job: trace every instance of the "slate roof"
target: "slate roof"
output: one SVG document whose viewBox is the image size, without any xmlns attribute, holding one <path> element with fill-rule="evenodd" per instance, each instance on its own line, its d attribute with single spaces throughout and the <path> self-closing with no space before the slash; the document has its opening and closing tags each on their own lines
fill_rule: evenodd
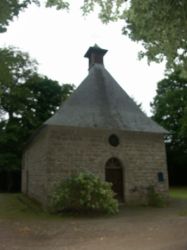
<svg viewBox="0 0 187 250">
<path fill-rule="evenodd" d="M 47 125 L 58 125 L 79 127 L 96 128 L 117 129 L 129 131 L 149 132 L 158 133 L 167 133 L 167 131 L 145 115 L 135 103 L 120 86 L 105 68 L 103 64 L 95 63 L 91 67 L 88 75 L 74 92 L 53 116 L 44 123 Z"/>
<path fill-rule="evenodd" d="M 94 50 L 95 55 L 96 53 L 101 54 L 104 56 L 106 54 L 108 50 L 107 50 L 100 48 L 96 43 L 94 46 L 89 48 L 85 54 L 84 57 L 85 57 L 89 58 L 93 51 Z"/>
</svg>

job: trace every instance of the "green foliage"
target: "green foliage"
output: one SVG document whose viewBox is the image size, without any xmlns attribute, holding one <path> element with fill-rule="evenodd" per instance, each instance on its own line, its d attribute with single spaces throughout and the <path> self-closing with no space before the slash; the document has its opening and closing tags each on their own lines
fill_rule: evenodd
<svg viewBox="0 0 187 250">
<path fill-rule="evenodd" d="M 154 0 L 117 0 L 113 1 L 109 0 L 85 0 L 82 9 L 85 14 L 92 12 L 96 6 L 100 6 L 100 11 L 99 16 L 103 22 L 114 21 L 118 19 L 121 19 L 125 21 L 123 30 L 123 34 L 127 34 L 133 41 L 141 42 L 144 48 L 144 51 L 140 52 L 140 57 L 147 56 L 148 60 L 159 62 L 166 58 L 168 68 L 174 68 L 179 67 L 186 71 L 187 61 L 187 55 L 186 51 L 187 45 L 187 34 L 186 30 L 187 12 L 187 0 L 182 0 L 178 1 L 172 0 L 166 0 L 162 1 Z"/>
<path fill-rule="evenodd" d="M 140 57 L 147 56 L 148 60 L 159 62 L 166 58 L 168 68 L 175 68 L 179 66 L 186 71 L 187 61 L 187 55 L 186 51 L 187 45 L 187 34 L 186 30 L 187 12 L 187 1 L 185 0 L 176 1 L 172 0 L 165 0 L 163 1 L 153 0 L 84 0 L 81 8 L 84 15 L 94 11 L 96 7 L 99 7 L 99 18 L 105 23 L 111 21 L 115 21 L 119 19 L 124 20 L 124 24 L 123 33 L 128 35 L 133 41 L 141 42 L 144 48 L 144 51 L 140 52 Z M 65 1 L 60 7 L 69 7 L 69 1 Z M 52 0 L 52 5 L 58 5 L 59 0 Z"/>
<path fill-rule="evenodd" d="M 20 169 L 21 165 L 21 157 L 24 144 L 33 132 L 58 109 L 62 99 L 65 100 L 72 92 L 75 86 L 68 84 L 66 84 L 61 87 L 56 81 L 51 80 L 46 77 L 38 75 L 36 69 L 37 63 L 29 58 L 28 54 L 16 50 L 12 48 L 0 49 L 0 106 L 0 170 L 7 170 Z"/>
<path fill-rule="evenodd" d="M 12 21 L 15 16 L 18 16 L 19 12 L 21 11 L 28 6 L 31 2 L 31 0 L 20 0 L 22 1 L 14 0 L 1 0 L 0 3 L 0 33 L 3 32 L 5 32 L 10 21 Z"/>
<path fill-rule="evenodd" d="M 187 12 L 187 1 L 185 0 L 176 1 L 172 0 L 165 0 L 163 1 L 153 0 L 84 0 L 81 8 L 84 15 L 94 11 L 96 7 L 99 7 L 99 18 L 104 22 L 115 21 L 119 19 L 125 20 L 125 25 L 123 29 L 123 33 L 128 35 L 133 41 L 140 41 L 144 47 L 144 51 L 140 52 L 140 57 L 147 56 L 148 60 L 159 62 L 166 58 L 168 68 L 175 68 L 179 66 L 186 72 L 187 60 L 187 55 L 186 51 L 187 45 L 187 34 L 186 30 Z M 19 12 L 26 8 L 30 4 L 43 2 L 40 0 L 19 0 L 21 1 L 13 0 L 0 0 L 0 32 L 5 32 L 9 22 L 13 20 L 14 16 L 18 16 Z M 69 9 L 70 1 L 60 0 L 45 0 L 46 7 L 56 7 L 56 9 Z"/>
<path fill-rule="evenodd" d="M 9 117 L 12 118 L 15 111 L 15 107 L 20 110 L 22 103 L 19 99 L 26 94 L 26 90 L 21 85 L 26 82 L 36 71 L 37 65 L 36 61 L 30 59 L 28 54 L 20 51 L 14 48 L 4 48 L 0 50 L 0 100 L 1 98 L 0 107 L 0 111 L 8 113 Z"/>
<path fill-rule="evenodd" d="M 62 102 L 62 103 L 72 94 L 75 89 L 75 85 L 73 84 L 63 84 L 61 88 L 62 96 L 61 100 Z"/>
<path fill-rule="evenodd" d="M 29 219 L 47 219 L 54 218 L 54 215 L 53 218 L 50 214 L 43 211 L 41 205 L 34 200 L 29 198 L 22 194 L 18 193 L 12 194 L 8 193 L 0 193 L 0 219 L 9 219 L 14 220 L 14 219 L 18 220 Z"/>
<path fill-rule="evenodd" d="M 147 194 L 148 204 L 149 206 L 158 207 L 162 207 L 166 206 L 166 199 L 160 194 L 156 192 L 154 186 L 149 186 L 147 190 Z"/>
<path fill-rule="evenodd" d="M 173 187 L 171 188 L 170 189 L 170 197 L 173 199 L 175 199 L 179 201 L 184 201 L 180 204 L 183 204 L 185 200 L 186 202 L 187 198 L 187 187 Z M 187 216 L 187 206 L 185 206 L 180 209 L 180 211 L 178 208 L 178 215 L 181 216 Z"/>
<path fill-rule="evenodd" d="M 14 17 L 18 16 L 20 12 L 24 10 L 26 8 L 32 3 L 34 3 L 38 5 L 44 1 L 41 0 L 0 0 L 0 33 L 5 32 L 6 32 L 8 26 L 10 21 L 13 21 Z M 51 7 L 55 6 L 57 10 L 58 9 L 68 9 L 69 5 L 70 4 L 66 1 L 62 0 L 46 0 L 45 3 L 46 7 Z"/>
<path fill-rule="evenodd" d="M 61 86 L 59 85 L 57 81 L 55 81 L 51 80 L 46 77 L 39 76 L 35 73 L 26 83 L 25 81 L 24 87 L 27 91 L 27 95 L 22 97 L 25 99 L 24 102 L 25 107 L 22 110 L 18 110 L 18 114 L 22 116 L 22 121 L 29 125 L 31 127 L 32 125 L 34 129 L 39 126 L 52 115 L 56 111 L 59 106 L 61 102 L 62 97 L 66 97 L 68 93 L 64 94 L 61 90 Z"/>
<path fill-rule="evenodd" d="M 74 211 L 83 212 L 88 211 L 103 212 L 109 214 L 114 214 L 118 212 L 118 205 L 117 201 L 113 198 L 114 194 L 109 183 L 102 181 L 97 177 L 92 174 L 84 172 L 77 175 L 72 176 L 65 180 L 59 183 L 55 188 L 51 196 L 51 206 L 53 211 L 57 212 L 70 211 Z"/>
<path fill-rule="evenodd" d="M 187 35 L 185 31 L 185 26 L 187 19 L 186 12 L 187 14 L 187 4 L 186 0 L 176 1 L 169 0 L 161 1 L 153 0 L 155 1 L 145 0 L 144 1 L 138 0 L 131 0 L 131 3 L 129 9 L 125 11 L 124 16 L 126 23 L 124 29 L 124 33 L 129 35 L 130 38 L 135 41 L 141 41 L 143 45 L 145 50 L 141 53 L 141 57 L 142 56 L 146 55 L 150 61 L 154 61 L 158 62 L 163 60 L 165 57 L 167 60 L 167 67 L 172 68 L 179 64 L 184 68 L 186 67 L 187 59 L 186 55 Z"/>
<path fill-rule="evenodd" d="M 84 0 L 84 2 L 81 8 L 83 12 L 84 15 L 86 15 L 94 11 L 95 7 L 98 6 L 100 7 L 99 17 L 104 23 L 108 23 L 110 21 L 116 21 L 120 18 L 121 18 L 123 14 L 125 9 L 128 7 L 127 0 Z"/>
<path fill-rule="evenodd" d="M 187 187 L 173 187 L 171 188 L 170 189 L 170 197 L 173 198 L 181 200 L 187 200 Z"/>
<path fill-rule="evenodd" d="M 23 139 L 20 138 L 25 138 L 25 132 L 20 122 L 20 114 L 19 110 L 23 110 L 24 104 L 24 99 L 28 92 L 24 87 L 24 82 L 28 80 L 36 71 L 36 62 L 30 59 L 28 55 L 17 50 L 12 48 L 5 48 L 0 50 L 0 136 L 0 170 L 5 169 L 15 169 L 19 166 L 20 168 L 21 148 L 20 142 Z"/>
<path fill-rule="evenodd" d="M 167 129 L 168 129 L 171 134 L 170 138 L 170 144 L 173 148 L 180 147 L 181 149 L 187 147 L 187 126 L 186 128 L 187 120 L 187 83 L 187 79 L 181 77 L 180 72 L 176 72 L 169 75 L 164 79 L 158 83 L 157 94 L 154 99 L 152 104 L 151 104 L 153 112 L 153 117 L 156 121 Z"/>
<path fill-rule="evenodd" d="M 59 105 L 61 100 L 61 88 L 58 83 L 53 81 L 46 78 L 39 77 L 35 75 L 25 83 L 14 87 L 11 93 L 11 87 L 9 92 L 3 93 L 1 101 L 1 108 L 8 118 L 4 118 L 4 119 L 0 124 L 0 131 L 1 135 L 0 140 L 0 150 L 1 154 L 0 159 L 0 169 L 13 169 L 20 168 L 20 164 L 21 156 L 24 144 L 32 133 L 36 129 L 47 119 L 52 115 Z"/>
<path fill-rule="evenodd" d="M 56 7 L 57 10 L 64 9 L 69 9 L 69 5 L 68 1 L 60 0 L 47 0 L 46 3 L 46 7 Z"/>
<path fill-rule="evenodd" d="M 187 173 L 187 118 L 187 81 L 185 78 L 181 78 L 180 72 L 176 72 L 169 75 L 164 79 L 158 83 L 157 93 L 152 104 L 153 112 L 153 119 L 169 131 L 169 135 L 166 137 L 168 160 L 169 170 L 169 174 L 172 174 L 170 179 L 171 183 L 176 184 L 177 178 L 182 180 L 183 184 L 187 183 L 186 182 L 185 173 Z M 179 177 L 176 171 L 182 171 Z"/>
</svg>

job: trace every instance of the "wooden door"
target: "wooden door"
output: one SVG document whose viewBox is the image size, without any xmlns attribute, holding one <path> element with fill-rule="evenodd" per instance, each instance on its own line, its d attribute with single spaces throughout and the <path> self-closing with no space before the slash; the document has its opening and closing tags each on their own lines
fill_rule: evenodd
<svg viewBox="0 0 187 250">
<path fill-rule="evenodd" d="M 120 201 L 124 201 L 124 192 L 123 173 L 123 169 L 119 160 L 112 158 L 106 164 L 105 173 L 105 177 L 106 181 L 112 183 L 112 189 L 115 193 L 116 194 L 115 197 L 116 198 Z"/>
</svg>

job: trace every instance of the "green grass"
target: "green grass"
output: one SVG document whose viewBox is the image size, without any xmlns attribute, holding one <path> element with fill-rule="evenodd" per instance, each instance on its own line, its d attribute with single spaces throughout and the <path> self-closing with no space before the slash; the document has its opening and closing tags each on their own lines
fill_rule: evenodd
<svg viewBox="0 0 187 250">
<path fill-rule="evenodd" d="M 187 200 L 187 187 L 173 187 L 171 188 L 170 189 L 170 197 L 172 198 L 181 201 L 179 200 L 183 201 Z M 178 215 L 181 216 L 187 216 L 187 210 L 186 208 L 182 208 L 184 209 L 180 209 L 178 212 Z"/>
<path fill-rule="evenodd" d="M 170 197 L 172 198 L 186 200 L 187 198 L 187 187 L 173 187 L 171 188 L 170 189 Z"/>
<path fill-rule="evenodd" d="M 24 194 L 18 193 L 14 194 L 0 193 L 0 219 L 40 219 L 38 218 L 48 219 L 52 218 L 57 217 L 46 212 L 44 212 L 39 204 L 23 195 Z"/>
<path fill-rule="evenodd" d="M 30 220 L 36 219 L 36 220 L 40 219 L 49 220 L 61 220 L 67 218 L 73 218 L 80 217 L 85 218 L 83 217 L 93 218 L 102 216 L 103 219 L 103 213 L 102 215 L 95 213 L 90 214 L 84 213 L 84 214 L 72 212 L 61 214 L 53 214 L 43 210 L 40 204 L 39 204 L 35 201 L 20 193 L 12 194 L 14 193 L 0 193 L 0 220 L 3 219 L 12 219 L 25 220 L 32 219 Z M 106 218 L 109 215 L 105 215 Z"/>
<path fill-rule="evenodd" d="M 23 195 L 24 194 L 18 193 L 14 194 L 0 193 L 0 219 L 58 219 L 58 220 L 65 217 L 64 216 L 56 215 L 52 215 L 42 210 L 41 206 L 39 204 Z M 173 199 L 179 200 L 183 200 L 183 201 L 187 200 L 187 187 L 174 187 L 170 188 L 170 197 Z M 187 209 L 182 209 L 179 211 L 179 215 L 183 216 L 187 216 Z"/>
</svg>

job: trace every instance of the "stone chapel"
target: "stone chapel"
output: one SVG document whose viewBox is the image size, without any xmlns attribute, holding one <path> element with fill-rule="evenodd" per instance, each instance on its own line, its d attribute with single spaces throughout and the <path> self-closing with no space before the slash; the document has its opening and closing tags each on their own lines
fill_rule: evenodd
<svg viewBox="0 0 187 250">
<path fill-rule="evenodd" d="M 167 196 L 168 188 L 168 177 L 166 163 L 166 157 L 164 141 L 164 134 L 168 132 L 144 114 L 136 104 L 118 84 L 106 69 L 103 62 L 103 58 L 107 51 L 97 46 L 94 46 L 89 48 L 85 55 L 89 62 L 89 71 L 88 75 L 70 97 L 62 104 L 57 112 L 49 119 L 42 126 L 28 142 L 23 155 L 22 178 L 22 192 L 37 200 L 46 206 L 48 201 L 48 196 L 53 188 L 54 184 L 71 175 L 83 171 L 88 171 L 93 173 L 102 179 L 112 183 L 112 187 L 118 199 L 128 204 L 141 204 L 145 202 L 146 198 L 146 191 L 148 187 L 154 186 L 156 191 Z"/>
</svg>

